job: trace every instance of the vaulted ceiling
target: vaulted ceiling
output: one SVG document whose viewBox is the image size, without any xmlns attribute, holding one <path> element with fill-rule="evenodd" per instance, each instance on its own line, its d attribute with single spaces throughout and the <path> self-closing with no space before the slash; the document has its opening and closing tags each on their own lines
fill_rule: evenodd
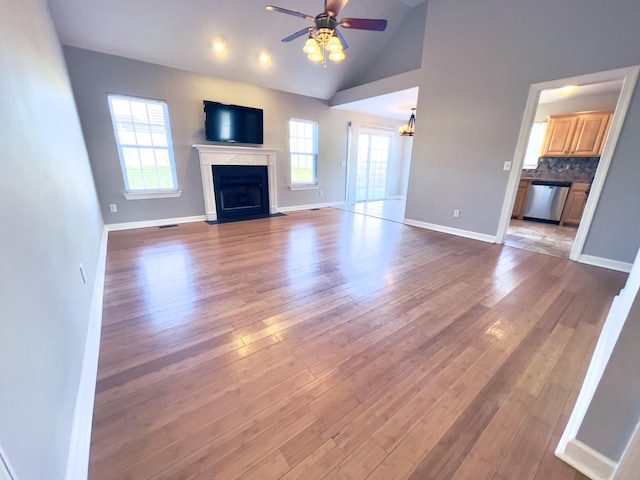
<svg viewBox="0 0 640 480">
<path fill-rule="evenodd" d="M 383 18 L 389 21 L 385 32 L 340 29 L 349 46 L 346 60 L 337 64 L 328 62 L 327 67 L 309 61 L 302 51 L 305 36 L 284 44 L 281 39 L 312 24 L 305 19 L 265 10 L 265 6 L 270 4 L 315 16 L 325 8 L 322 0 L 86 0 L 49 0 L 56 27 L 63 44 L 178 68 L 211 76 L 239 81 L 328 100 L 365 71 L 372 62 L 385 62 L 378 55 L 390 41 L 411 9 L 426 0 L 350 0 L 341 12 L 340 18 Z M 213 52 L 212 41 L 222 38 L 227 45 L 227 55 L 219 56 Z M 261 65 L 257 58 L 264 49 L 271 54 L 272 60 L 268 66 Z"/>
</svg>

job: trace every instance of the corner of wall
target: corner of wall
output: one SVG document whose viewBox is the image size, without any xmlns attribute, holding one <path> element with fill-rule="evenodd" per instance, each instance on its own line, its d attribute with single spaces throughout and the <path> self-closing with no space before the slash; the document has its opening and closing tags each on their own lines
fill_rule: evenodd
<svg viewBox="0 0 640 480">
<path fill-rule="evenodd" d="M 76 402 L 68 456 L 65 480 L 79 480 L 88 478 L 88 470 L 95 390 L 96 385 L 102 321 L 102 313 L 108 237 L 108 228 L 104 226 L 96 272 L 89 323 L 86 340 L 79 387 Z"/>
<path fill-rule="evenodd" d="M 557 457 L 574 468 L 579 471 L 592 480 L 610 480 L 615 472 L 617 463 L 578 440 L 574 439 L 568 442 L 564 450 L 556 453 Z"/>
<path fill-rule="evenodd" d="M 15 476 L 12 473 L 7 459 L 5 454 L 3 450 L 0 445 L 0 480 L 15 480 Z"/>
</svg>

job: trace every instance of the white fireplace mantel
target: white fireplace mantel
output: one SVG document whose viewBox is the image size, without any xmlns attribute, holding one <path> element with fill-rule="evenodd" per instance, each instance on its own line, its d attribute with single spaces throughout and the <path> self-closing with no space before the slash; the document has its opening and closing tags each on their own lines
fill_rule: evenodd
<svg viewBox="0 0 640 480">
<path fill-rule="evenodd" d="M 212 167 L 214 165 L 266 165 L 268 169 L 269 193 L 269 212 L 273 214 L 277 213 L 276 159 L 278 150 L 272 149 L 232 146 L 204 145 L 193 145 L 198 151 L 199 156 L 207 221 L 217 220 L 217 216 Z"/>
</svg>

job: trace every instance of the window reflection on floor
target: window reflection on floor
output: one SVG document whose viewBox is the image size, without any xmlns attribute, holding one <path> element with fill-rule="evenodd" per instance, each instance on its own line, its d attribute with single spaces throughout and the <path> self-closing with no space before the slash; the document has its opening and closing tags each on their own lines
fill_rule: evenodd
<svg viewBox="0 0 640 480">
<path fill-rule="evenodd" d="M 388 199 L 384 200 L 363 202 L 358 202 L 354 204 L 337 207 L 338 208 L 353 212 L 401 223 L 404 221 L 406 199 Z"/>
<path fill-rule="evenodd" d="M 168 245 L 170 246 L 152 247 L 145 249 L 139 259 L 139 264 L 142 275 L 145 302 L 153 318 L 164 324 L 170 321 L 171 325 L 163 325 L 168 327 L 184 323 L 186 317 L 193 311 L 194 303 L 196 301 L 193 280 L 192 262 L 188 251 L 181 245 Z M 167 315 L 163 312 L 173 307 L 177 308 L 177 314 Z"/>
<path fill-rule="evenodd" d="M 294 282 L 290 282 L 290 286 L 298 290 L 311 288 L 316 283 L 318 276 L 309 274 L 316 273 L 318 266 L 318 246 L 316 240 L 316 236 L 315 229 L 309 226 L 302 226 L 289 231 L 287 254 L 287 271 L 290 280 L 298 279 Z"/>
</svg>

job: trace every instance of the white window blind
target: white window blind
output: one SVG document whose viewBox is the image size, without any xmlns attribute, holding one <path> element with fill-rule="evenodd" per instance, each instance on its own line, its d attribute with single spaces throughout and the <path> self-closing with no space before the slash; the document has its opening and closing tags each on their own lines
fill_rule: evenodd
<svg viewBox="0 0 640 480">
<path fill-rule="evenodd" d="M 152 193 L 175 192 L 178 188 L 171 134 L 168 108 L 166 102 L 155 100 L 109 94 L 108 99 L 124 180 L 126 192 L 145 194 Z"/>
<path fill-rule="evenodd" d="M 304 120 L 291 119 L 289 123 L 290 145 L 291 182 L 291 186 L 317 185 L 318 128 L 317 122 Z"/>
</svg>

